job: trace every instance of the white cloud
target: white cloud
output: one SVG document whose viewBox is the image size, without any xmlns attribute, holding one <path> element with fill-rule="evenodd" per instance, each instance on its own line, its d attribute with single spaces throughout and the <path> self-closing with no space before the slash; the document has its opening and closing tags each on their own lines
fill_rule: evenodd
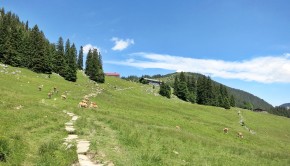
<svg viewBox="0 0 290 166">
<path fill-rule="evenodd" d="M 86 54 L 88 53 L 90 49 L 96 49 L 100 52 L 101 52 L 100 48 L 96 47 L 98 46 L 94 46 L 91 44 L 85 44 L 87 45 L 83 46 L 83 53 Z"/>
<path fill-rule="evenodd" d="M 134 44 L 134 40 L 132 39 L 127 39 L 123 40 L 125 39 L 120 39 L 116 37 L 114 37 L 111 39 L 115 44 L 113 48 L 112 46 L 112 50 L 117 51 L 121 51 L 125 49 L 129 46 Z"/>
<path fill-rule="evenodd" d="M 259 57 L 247 60 L 241 61 L 228 61 L 209 59 L 199 59 L 183 57 L 169 55 L 150 53 L 141 52 L 132 54 L 130 54 L 134 57 L 129 60 L 123 61 L 110 61 L 105 63 L 130 66 L 140 68 L 154 68 L 165 69 L 175 71 L 181 71 L 201 73 L 207 75 L 209 75 L 213 77 L 217 77 L 229 79 L 239 79 L 247 81 L 253 81 L 265 83 L 272 83 L 277 82 L 286 83 L 290 83 L 290 54 L 286 54 L 278 56 L 271 56 Z"/>
</svg>

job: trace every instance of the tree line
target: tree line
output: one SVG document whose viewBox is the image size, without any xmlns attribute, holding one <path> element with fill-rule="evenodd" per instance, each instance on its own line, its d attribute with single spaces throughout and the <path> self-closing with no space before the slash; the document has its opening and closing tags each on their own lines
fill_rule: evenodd
<svg viewBox="0 0 290 166">
<path fill-rule="evenodd" d="M 51 74 L 54 72 L 60 75 L 66 80 L 74 82 L 77 80 L 77 70 L 83 70 L 83 57 L 84 59 L 83 47 L 81 47 L 78 54 L 75 44 L 71 43 L 68 38 L 65 43 L 62 37 L 59 38 L 56 44 L 49 41 L 41 30 L 35 25 L 30 29 L 28 21 L 24 22 L 21 22 L 18 16 L 11 12 L 5 13 L 4 7 L 0 11 L 0 62 L 16 67 L 24 67 L 38 73 Z M 102 64 L 102 58 L 99 52 L 95 49 L 89 51 L 93 55 L 86 59 L 86 65 L 85 72 L 89 77 L 91 79 L 98 82 L 103 82 L 105 81 Z"/>
<path fill-rule="evenodd" d="M 275 107 L 269 110 L 268 112 L 272 114 L 280 116 L 284 116 L 288 118 L 290 118 L 290 109 L 288 109 L 285 107 L 277 106 L 279 107 Z"/>
<path fill-rule="evenodd" d="M 189 75 L 186 77 L 184 73 L 185 72 L 181 72 L 179 76 L 177 74 L 175 77 L 173 85 L 173 94 L 175 95 L 182 100 L 203 105 L 209 105 L 213 106 L 222 107 L 226 109 L 230 109 L 230 107 L 234 107 L 235 105 L 235 100 L 234 96 L 228 94 L 228 92 L 225 86 L 221 84 L 217 85 L 213 84 L 213 82 L 210 77 L 207 77 L 202 75 L 198 78 L 194 78 L 194 77 Z M 162 83 L 160 87 L 160 94 L 167 97 L 171 97 L 167 94 L 172 91 L 167 87 L 171 87 L 166 83 Z"/>
</svg>

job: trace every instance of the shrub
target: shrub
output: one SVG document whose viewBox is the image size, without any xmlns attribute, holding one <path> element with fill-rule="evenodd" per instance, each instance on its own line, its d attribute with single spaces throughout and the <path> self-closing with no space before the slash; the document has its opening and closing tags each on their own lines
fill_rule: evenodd
<svg viewBox="0 0 290 166">
<path fill-rule="evenodd" d="M 0 137 L 0 162 L 6 162 L 7 158 L 8 157 L 10 152 L 9 145 L 9 140 L 3 137 Z"/>
</svg>

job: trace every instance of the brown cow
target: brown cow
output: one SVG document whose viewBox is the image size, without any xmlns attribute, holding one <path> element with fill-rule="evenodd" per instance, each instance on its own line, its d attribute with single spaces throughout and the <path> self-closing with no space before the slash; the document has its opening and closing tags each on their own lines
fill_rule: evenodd
<svg viewBox="0 0 290 166">
<path fill-rule="evenodd" d="M 97 104 L 95 102 L 91 102 L 90 104 L 90 108 L 98 108 Z"/>
<path fill-rule="evenodd" d="M 229 130 L 228 128 L 224 128 L 223 130 L 225 134 L 227 134 Z"/>
<path fill-rule="evenodd" d="M 237 135 L 239 138 L 243 138 L 243 134 L 240 132 L 238 132 Z"/>
<path fill-rule="evenodd" d="M 61 98 L 64 100 L 67 98 L 66 95 L 61 95 Z"/>
<path fill-rule="evenodd" d="M 52 95 L 52 93 L 48 93 L 48 98 L 51 99 Z"/>
<path fill-rule="evenodd" d="M 87 103 L 81 102 L 80 102 L 78 106 L 80 107 L 78 108 L 83 108 L 81 107 L 86 108 L 88 107 Z"/>
</svg>

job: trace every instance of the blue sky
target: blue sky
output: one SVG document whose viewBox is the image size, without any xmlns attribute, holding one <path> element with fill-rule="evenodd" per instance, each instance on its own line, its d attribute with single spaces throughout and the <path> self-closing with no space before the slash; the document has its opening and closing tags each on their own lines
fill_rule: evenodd
<svg viewBox="0 0 290 166">
<path fill-rule="evenodd" d="M 61 35 L 65 40 L 69 38 L 78 47 L 85 46 L 86 50 L 92 47 L 96 47 L 102 52 L 105 72 L 119 72 L 122 76 L 150 74 L 165 74 L 177 71 L 185 71 L 196 72 L 211 76 L 215 80 L 229 86 L 249 92 L 276 106 L 290 101 L 290 20 L 290 0 L 259 0 L 184 0 L 180 1 L 174 0 L 121 0 L 97 0 L 77 0 L 73 1 L 63 0 L 52 0 L 48 1 L 30 0 L 21 1 L 13 0 L 0 0 L 0 6 L 15 13 L 24 21 L 28 20 L 31 28 L 36 23 L 51 42 L 56 42 Z"/>
</svg>

